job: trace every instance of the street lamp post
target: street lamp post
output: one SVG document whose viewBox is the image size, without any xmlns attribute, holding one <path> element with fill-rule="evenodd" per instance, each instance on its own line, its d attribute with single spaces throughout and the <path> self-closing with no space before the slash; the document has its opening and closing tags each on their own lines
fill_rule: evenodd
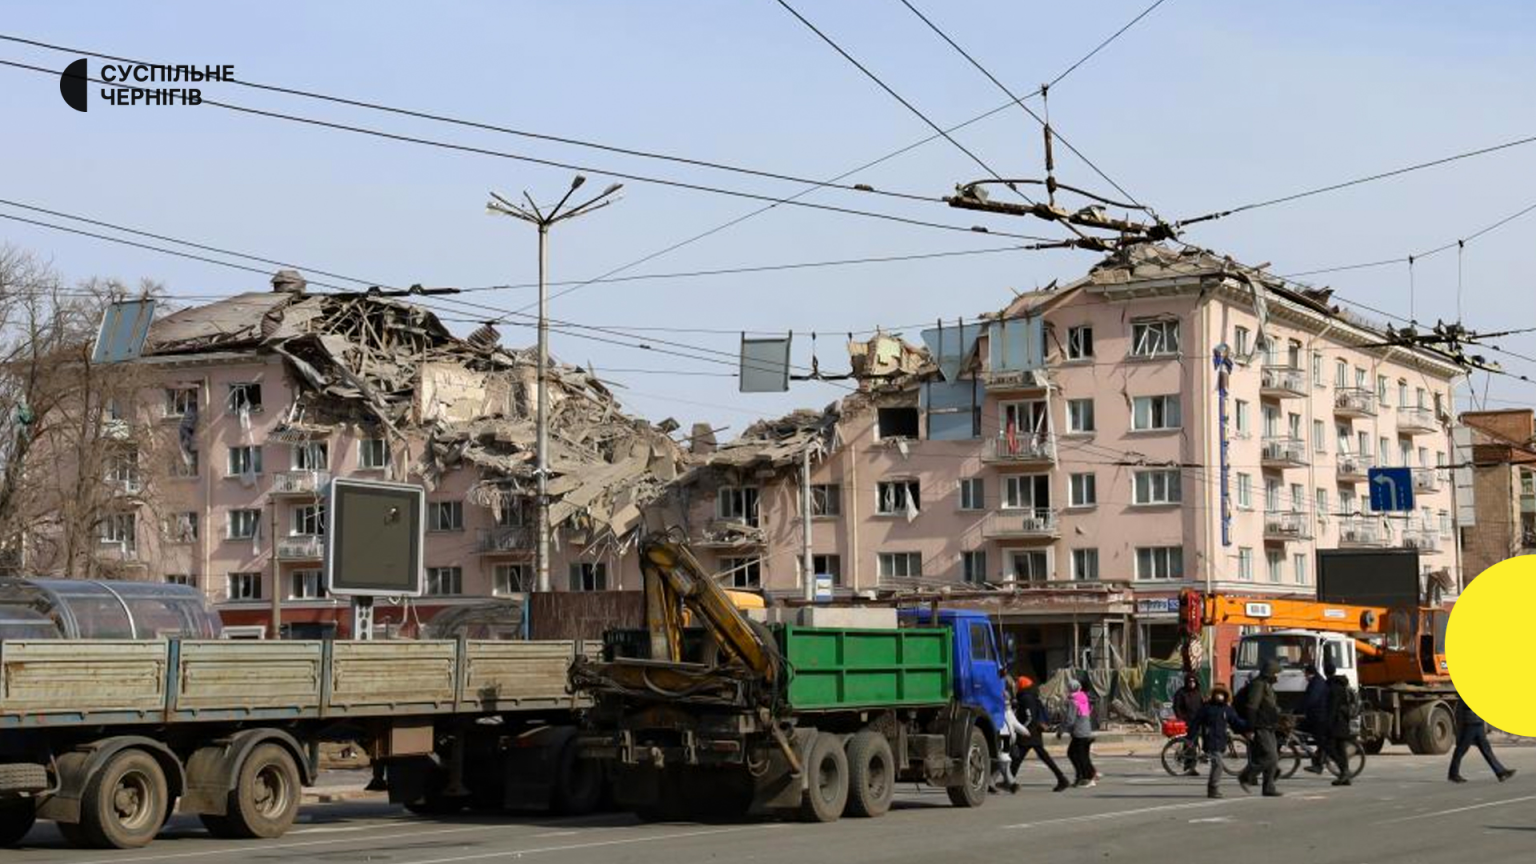
<svg viewBox="0 0 1536 864">
<path fill-rule="evenodd" d="M 514 217 L 535 225 L 538 230 L 538 322 L 537 327 L 536 422 L 537 535 L 535 559 L 538 592 L 551 591 L 549 568 L 549 547 L 550 531 L 547 489 L 548 477 L 548 413 L 547 368 L 549 363 L 548 346 L 548 319 L 547 272 L 549 228 L 555 223 L 576 217 L 613 203 L 611 196 L 622 188 L 620 184 L 612 184 L 597 196 L 579 205 L 564 209 L 570 198 L 585 181 L 585 176 L 577 175 L 560 201 L 546 211 L 537 206 L 529 194 L 524 192 L 526 206 L 515 204 L 492 191 L 486 207 L 488 213 Z"/>
</svg>

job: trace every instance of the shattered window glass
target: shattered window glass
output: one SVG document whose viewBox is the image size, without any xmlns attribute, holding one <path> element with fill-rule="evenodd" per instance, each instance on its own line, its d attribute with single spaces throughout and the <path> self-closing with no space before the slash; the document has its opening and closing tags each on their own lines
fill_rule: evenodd
<svg viewBox="0 0 1536 864">
<path fill-rule="evenodd" d="M 237 383 L 231 384 L 228 400 L 228 410 L 232 413 L 254 413 L 262 410 L 262 400 L 261 385 L 257 383 Z"/>
<path fill-rule="evenodd" d="M 1176 319 L 1132 322 L 1132 357 L 1153 357 L 1177 354 L 1179 350 L 1179 322 Z"/>
</svg>

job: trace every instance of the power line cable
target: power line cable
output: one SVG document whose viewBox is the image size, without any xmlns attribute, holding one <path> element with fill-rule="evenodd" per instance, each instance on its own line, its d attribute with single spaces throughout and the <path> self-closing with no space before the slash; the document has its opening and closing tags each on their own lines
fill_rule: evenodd
<svg viewBox="0 0 1536 864">
<path fill-rule="evenodd" d="M 1402 257 L 1316 269 L 1286 274 L 1282 277 L 1287 279 L 1318 275 L 1406 263 L 1411 265 L 1434 255 L 1457 248 L 1463 244 L 1479 238 L 1536 210 L 1535 202 L 1482 228 L 1458 240 L 1451 241 L 1429 250 Z"/>
</svg>

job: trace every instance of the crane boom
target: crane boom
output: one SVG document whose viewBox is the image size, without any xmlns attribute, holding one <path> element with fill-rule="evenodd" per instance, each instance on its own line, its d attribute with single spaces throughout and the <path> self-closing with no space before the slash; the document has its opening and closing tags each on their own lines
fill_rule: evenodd
<svg viewBox="0 0 1536 864">
<path fill-rule="evenodd" d="M 1379 633 L 1387 618 L 1388 609 L 1384 607 L 1323 603 L 1315 600 L 1247 597 L 1219 594 L 1201 596 L 1201 623 L 1205 625 L 1229 624 L 1290 629 L 1302 629 L 1349 633 Z"/>
</svg>

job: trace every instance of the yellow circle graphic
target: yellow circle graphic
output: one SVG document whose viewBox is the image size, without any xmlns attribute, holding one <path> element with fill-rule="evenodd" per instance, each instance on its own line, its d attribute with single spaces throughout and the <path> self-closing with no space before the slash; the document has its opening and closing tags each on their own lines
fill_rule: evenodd
<svg viewBox="0 0 1536 864">
<path fill-rule="evenodd" d="M 1475 577 L 1456 601 L 1451 613 L 1446 636 L 1446 659 L 1453 681 L 1462 699 L 1489 724 L 1502 730 L 1524 736 L 1536 736 L 1536 691 L 1529 686 L 1528 676 L 1536 653 L 1536 629 L 1532 623 L 1536 610 L 1536 555 L 1524 555 L 1502 561 Z"/>
</svg>

